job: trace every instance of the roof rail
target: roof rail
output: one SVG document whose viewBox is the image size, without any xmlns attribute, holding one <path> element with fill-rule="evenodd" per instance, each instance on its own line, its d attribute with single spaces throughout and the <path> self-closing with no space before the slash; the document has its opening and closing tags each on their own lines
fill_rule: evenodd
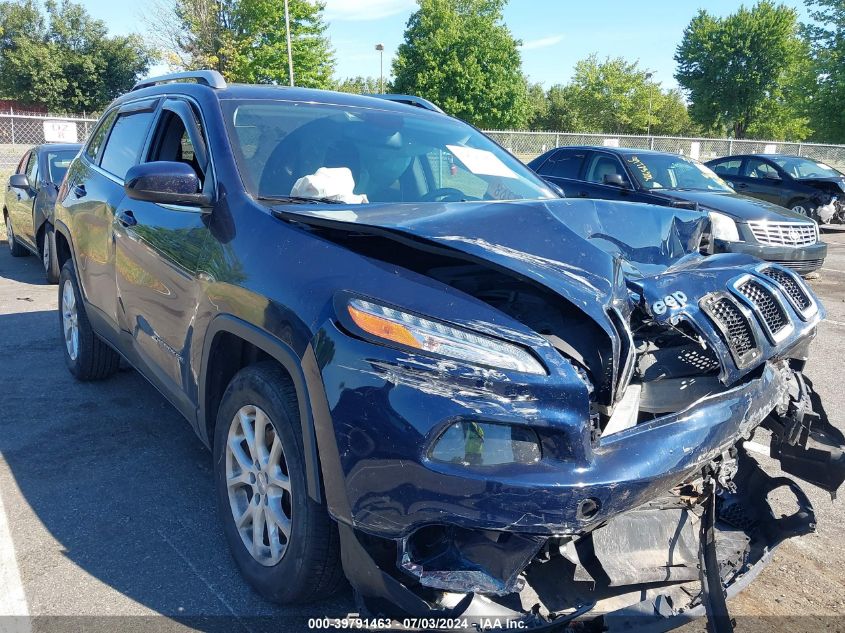
<svg viewBox="0 0 845 633">
<path fill-rule="evenodd" d="M 394 94 L 368 94 L 367 96 L 378 98 L 414 106 L 438 113 L 445 114 L 443 110 L 433 103 L 421 97 L 412 95 Z"/>
<path fill-rule="evenodd" d="M 210 87 L 214 89 L 224 89 L 228 86 L 222 75 L 217 70 L 197 70 L 169 74 L 145 79 L 135 84 L 132 89 L 133 91 L 163 83 L 176 82 L 183 80 L 192 79 L 199 83 Z"/>
</svg>

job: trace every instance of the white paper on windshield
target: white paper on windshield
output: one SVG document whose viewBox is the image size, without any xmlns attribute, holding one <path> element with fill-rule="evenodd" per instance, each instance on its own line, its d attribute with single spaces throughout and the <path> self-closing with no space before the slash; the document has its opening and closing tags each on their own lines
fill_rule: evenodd
<svg viewBox="0 0 845 633">
<path fill-rule="evenodd" d="M 504 177 L 515 179 L 519 177 L 508 167 L 494 154 L 490 151 L 456 145 L 446 145 L 447 148 L 472 174 Z"/>
</svg>

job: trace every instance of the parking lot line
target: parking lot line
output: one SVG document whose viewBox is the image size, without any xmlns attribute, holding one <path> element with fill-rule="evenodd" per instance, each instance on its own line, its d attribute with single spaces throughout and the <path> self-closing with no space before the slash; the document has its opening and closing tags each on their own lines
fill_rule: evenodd
<svg viewBox="0 0 845 633">
<path fill-rule="evenodd" d="M 27 603 L 17 563 L 13 542 L 9 528 L 5 508 L 0 494 L 0 633 L 29 633 L 31 626 Z"/>
</svg>

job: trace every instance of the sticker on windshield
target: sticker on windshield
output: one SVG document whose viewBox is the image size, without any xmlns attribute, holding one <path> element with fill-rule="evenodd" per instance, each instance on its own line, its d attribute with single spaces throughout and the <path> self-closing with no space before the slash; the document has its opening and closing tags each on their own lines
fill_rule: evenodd
<svg viewBox="0 0 845 633">
<path fill-rule="evenodd" d="M 496 176 L 517 179 L 517 175 L 508 167 L 494 154 L 490 151 L 456 145 L 447 145 L 448 150 L 472 173 L 478 175 Z"/>
<path fill-rule="evenodd" d="M 641 173 L 644 181 L 647 182 L 653 180 L 653 176 L 648 167 L 636 156 L 632 156 L 628 161 L 630 163 L 634 165 Z"/>
</svg>

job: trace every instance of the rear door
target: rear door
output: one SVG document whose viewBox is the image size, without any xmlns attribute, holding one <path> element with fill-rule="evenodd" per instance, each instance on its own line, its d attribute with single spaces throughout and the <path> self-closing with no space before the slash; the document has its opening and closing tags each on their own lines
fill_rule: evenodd
<svg viewBox="0 0 845 633">
<path fill-rule="evenodd" d="M 582 174 L 587 155 L 587 150 L 570 148 L 563 148 L 558 150 L 540 166 L 537 173 L 547 180 L 557 185 L 563 189 L 567 197 L 576 197 L 582 189 L 579 180 Z"/>
<path fill-rule="evenodd" d="M 75 163 L 66 180 L 66 196 L 62 202 L 73 224 L 71 230 L 75 240 L 74 247 L 77 258 L 78 274 L 88 304 L 99 310 L 110 326 L 116 329 L 118 310 L 115 276 L 115 254 L 113 238 L 113 227 L 115 211 L 124 197 L 123 179 L 127 170 L 139 160 L 148 135 L 159 99 L 147 99 L 126 104 L 109 114 L 103 122 L 102 128 L 98 128 L 83 153 L 83 158 Z"/>
<path fill-rule="evenodd" d="M 147 375 L 172 397 L 173 402 L 190 412 L 192 400 L 186 393 L 192 383 L 187 374 L 190 365 L 188 356 L 194 319 L 196 315 L 200 288 L 197 278 L 198 263 L 204 247 L 208 246 L 210 210 L 197 207 L 155 204 L 125 197 L 119 205 L 114 221 L 117 291 L 120 303 L 120 328 L 131 335 L 136 358 L 145 367 Z M 181 98 L 166 98 L 156 116 L 155 125 L 142 162 L 173 161 L 186 163 L 196 171 L 205 190 L 213 192 L 214 182 L 205 136 L 198 109 L 191 103 Z"/>
</svg>

